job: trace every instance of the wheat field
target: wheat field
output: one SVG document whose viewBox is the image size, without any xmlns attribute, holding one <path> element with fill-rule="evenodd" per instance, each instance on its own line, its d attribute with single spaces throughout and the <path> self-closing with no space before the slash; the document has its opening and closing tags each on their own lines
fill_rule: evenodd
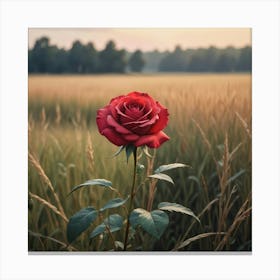
<svg viewBox="0 0 280 280">
<path fill-rule="evenodd" d="M 122 194 L 128 193 L 133 163 L 127 162 L 124 154 L 111 158 L 118 148 L 98 133 L 95 120 L 97 110 L 108 104 L 111 98 L 134 91 L 147 92 L 169 110 L 169 122 L 165 132 L 171 139 L 155 151 L 150 148 L 150 153 L 155 154 L 154 169 L 160 165 L 176 162 L 187 164 L 189 168 L 179 169 L 169 173 L 174 180 L 175 186 L 162 182 L 157 188 L 154 203 L 155 207 L 161 201 L 177 202 L 191 209 L 200 218 L 201 224 L 196 223 L 189 217 L 171 213 L 170 217 L 171 223 L 159 241 L 143 235 L 138 236 L 143 246 L 138 250 L 151 251 L 183 250 L 188 251 L 250 251 L 252 247 L 251 240 L 251 171 L 252 159 L 251 148 L 252 136 L 251 131 L 252 111 L 251 74 L 142 74 L 140 75 L 59 75 L 30 75 L 28 88 L 29 94 L 28 108 L 29 162 L 28 172 L 29 212 L 28 226 L 29 232 L 28 246 L 30 251 L 48 251 L 75 250 L 79 251 L 102 250 L 96 242 L 88 242 L 87 233 L 82 234 L 74 243 L 67 247 L 66 230 L 67 220 L 78 210 L 89 205 L 102 206 L 107 199 L 114 198 L 114 194 L 99 188 L 94 188 L 80 191 L 71 196 L 67 196 L 73 187 L 93 178 L 104 178 L 111 181 Z M 148 184 L 137 193 L 136 205 L 144 208 L 149 190 Z M 147 160 L 143 157 L 140 162 L 147 168 Z M 118 232 L 115 237 L 121 240 L 123 233 Z"/>
</svg>

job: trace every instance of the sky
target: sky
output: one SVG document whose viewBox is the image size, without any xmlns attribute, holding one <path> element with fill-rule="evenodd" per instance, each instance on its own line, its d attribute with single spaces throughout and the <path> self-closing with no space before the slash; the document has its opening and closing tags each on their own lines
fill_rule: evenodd
<svg viewBox="0 0 280 280">
<path fill-rule="evenodd" d="M 229 46 L 238 47 L 242 47 L 247 45 L 251 45 L 251 29 L 247 28 L 181 28 L 177 29 L 171 28 L 170 29 L 162 28 L 90 28 L 29 28 L 29 48 L 32 48 L 36 40 L 42 36 L 46 36 L 50 38 L 50 43 L 56 45 L 61 48 L 69 49 L 75 40 L 79 40 L 83 43 L 92 42 L 96 49 L 100 50 L 104 48 L 107 42 L 112 39 L 116 44 L 117 48 L 124 48 L 129 51 L 134 51 L 137 49 L 144 51 L 151 51 L 155 49 L 162 51 L 168 50 L 172 51 L 176 45 L 180 45 L 183 49 L 214 46 L 221 48 Z"/>
</svg>

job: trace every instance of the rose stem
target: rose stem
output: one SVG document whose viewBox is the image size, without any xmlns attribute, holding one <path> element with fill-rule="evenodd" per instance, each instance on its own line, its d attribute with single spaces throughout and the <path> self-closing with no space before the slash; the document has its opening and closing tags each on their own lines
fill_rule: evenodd
<svg viewBox="0 0 280 280">
<path fill-rule="evenodd" d="M 136 146 L 133 152 L 134 160 L 134 164 L 133 179 L 131 191 L 129 207 L 127 218 L 127 222 L 125 234 L 124 249 L 122 250 L 126 251 L 129 229 L 130 224 L 129 223 L 129 216 L 132 209 L 134 196 L 135 196 L 134 190 L 135 188 L 136 178 L 136 174 L 137 156 L 137 148 Z"/>
</svg>

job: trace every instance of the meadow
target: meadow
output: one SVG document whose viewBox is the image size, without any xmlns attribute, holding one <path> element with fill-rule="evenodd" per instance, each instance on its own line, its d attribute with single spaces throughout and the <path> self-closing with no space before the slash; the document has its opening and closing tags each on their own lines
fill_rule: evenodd
<svg viewBox="0 0 280 280">
<path fill-rule="evenodd" d="M 109 199 L 114 198 L 114 194 L 102 188 L 90 188 L 79 190 L 75 194 L 68 196 L 72 188 L 90 179 L 103 178 L 111 181 L 121 194 L 129 193 L 132 170 L 132 161 L 127 162 L 124 153 L 111 157 L 119 149 L 98 133 L 95 120 L 97 110 L 108 104 L 111 98 L 134 91 L 147 92 L 169 110 L 169 122 L 165 131 L 171 138 L 158 149 L 149 149 L 149 153 L 154 156 L 153 167 L 150 160 L 143 156 L 139 161 L 146 167 L 141 176 L 145 176 L 148 169 L 154 169 L 160 165 L 177 162 L 187 164 L 188 167 L 169 171 L 176 185 L 161 181 L 158 184 L 153 206 L 162 201 L 177 202 L 191 209 L 199 218 L 201 222 L 197 223 L 193 218 L 175 213 L 169 213 L 171 223 L 160 239 L 156 240 L 142 233 L 137 238 L 141 246 L 136 250 L 149 251 L 252 251 L 251 207 L 252 175 L 251 169 L 252 161 L 252 135 L 251 131 L 252 111 L 251 74 L 148 74 L 130 75 L 30 75 L 28 87 L 28 138 L 29 148 L 28 183 L 28 251 L 84 251 L 107 250 L 101 237 L 90 243 L 87 236 L 90 231 L 82 234 L 71 246 L 67 246 L 66 231 L 67 220 L 81 208 L 92 205 L 99 208 Z M 137 193 L 136 206 L 145 208 L 151 185 L 148 181 Z M 123 241 L 123 232 L 114 233 L 116 240 Z"/>
</svg>

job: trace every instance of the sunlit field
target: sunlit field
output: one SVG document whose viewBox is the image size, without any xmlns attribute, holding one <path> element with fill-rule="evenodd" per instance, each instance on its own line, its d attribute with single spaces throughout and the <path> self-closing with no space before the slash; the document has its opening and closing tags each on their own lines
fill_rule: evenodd
<svg viewBox="0 0 280 280">
<path fill-rule="evenodd" d="M 158 185 L 153 205 L 166 201 L 179 203 L 191 209 L 201 219 L 199 224 L 191 216 L 169 213 L 171 222 L 159 241 L 140 232 L 136 243 L 141 245 L 137 250 L 148 251 L 252 251 L 251 232 L 251 166 L 252 162 L 251 145 L 251 123 L 252 119 L 251 102 L 251 74 L 175 74 L 143 75 L 109 75 L 81 76 L 75 75 L 47 76 L 29 76 L 29 106 L 28 110 L 29 160 L 28 170 L 29 212 L 28 226 L 29 232 L 29 251 L 85 251 L 106 250 L 100 237 L 90 242 L 86 235 L 101 221 L 96 221 L 89 230 L 68 246 L 66 235 L 67 220 L 76 212 L 84 207 L 93 205 L 97 208 L 102 207 L 107 200 L 114 198 L 114 194 L 103 188 L 93 188 L 81 189 L 73 195 L 68 196 L 72 188 L 90 179 L 103 178 L 111 181 L 121 194 L 129 193 L 132 170 L 132 160 L 127 163 L 125 155 L 112 156 L 119 149 L 98 133 L 95 120 L 97 110 L 108 104 L 111 98 L 134 91 L 147 92 L 169 110 L 169 122 L 164 132 L 171 138 L 157 150 L 149 149 L 151 155 L 156 154 L 154 166 L 148 166 L 147 160 L 144 156 L 139 160 L 145 167 L 143 177 L 147 170 L 168 163 L 185 163 L 188 167 L 169 171 L 176 185 L 161 181 Z M 135 206 L 145 208 L 150 185 L 146 183 L 136 196 Z M 115 240 L 123 241 L 124 231 L 114 232 Z"/>
</svg>

